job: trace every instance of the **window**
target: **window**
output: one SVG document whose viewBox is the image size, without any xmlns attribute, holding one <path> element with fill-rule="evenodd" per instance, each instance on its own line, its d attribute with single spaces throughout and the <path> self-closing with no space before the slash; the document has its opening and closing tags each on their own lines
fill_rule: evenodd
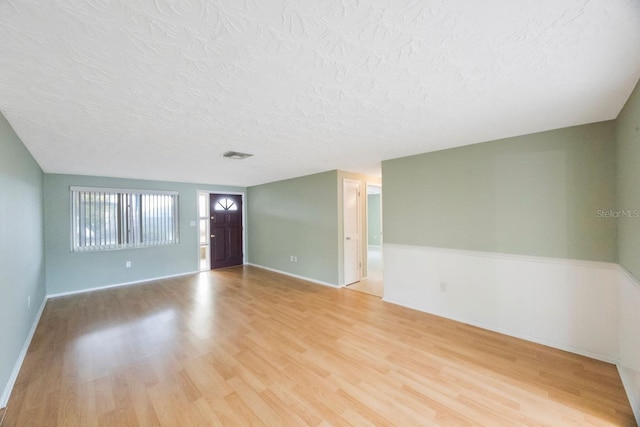
<svg viewBox="0 0 640 427">
<path fill-rule="evenodd" d="M 223 199 L 218 200 L 214 208 L 215 211 L 236 211 L 238 208 L 237 204 L 231 199 L 227 198 L 223 198 Z"/>
<path fill-rule="evenodd" d="M 178 192 L 172 192 L 71 187 L 72 241 L 72 250 L 76 252 L 168 245 L 179 243 Z"/>
</svg>

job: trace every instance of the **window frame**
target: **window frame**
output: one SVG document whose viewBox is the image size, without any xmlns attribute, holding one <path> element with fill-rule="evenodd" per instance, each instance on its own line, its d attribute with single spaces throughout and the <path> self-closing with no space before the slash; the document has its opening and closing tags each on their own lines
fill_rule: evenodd
<svg viewBox="0 0 640 427">
<path fill-rule="evenodd" d="M 178 191 L 156 190 L 121 188 L 76 186 L 69 186 L 69 192 L 70 198 L 69 202 L 70 206 L 70 252 L 77 253 L 98 252 L 129 249 L 134 249 L 169 246 L 180 244 L 180 196 Z M 126 238 L 134 241 L 121 242 L 90 246 L 75 245 L 82 239 L 80 235 L 76 230 L 82 225 L 82 220 L 76 209 L 80 202 L 76 206 L 74 193 L 92 193 L 107 193 L 116 195 L 118 205 L 115 210 L 115 214 L 120 217 L 122 212 L 121 202 L 124 197 L 138 197 L 137 216 L 130 214 L 125 220 L 118 218 L 115 233 L 116 237 L 120 238 L 122 221 L 131 221 L 134 217 L 139 220 L 139 228 L 140 238 L 143 239 L 142 224 L 145 220 L 143 213 L 144 207 L 142 201 L 142 195 L 163 196 L 172 196 L 173 206 L 169 209 L 174 220 L 165 230 L 172 229 L 173 239 L 162 240 L 157 243 L 142 240 L 137 242 L 129 234 Z"/>
<path fill-rule="evenodd" d="M 211 192 L 207 191 L 197 191 L 197 205 L 196 207 L 198 215 L 198 271 L 209 271 L 211 262 L 210 257 L 210 220 L 210 196 Z M 204 215 L 201 215 L 200 197 L 203 197 L 205 204 Z M 202 264 L 202 259 L 199 252 L 204 249 L 206 258 L 204 267 Z M 200 235 L 204 233 L 206 242 L 202 243 L 200 240 Z M 200 225 L 204 222 L 204 228 Z"/>
</svg>

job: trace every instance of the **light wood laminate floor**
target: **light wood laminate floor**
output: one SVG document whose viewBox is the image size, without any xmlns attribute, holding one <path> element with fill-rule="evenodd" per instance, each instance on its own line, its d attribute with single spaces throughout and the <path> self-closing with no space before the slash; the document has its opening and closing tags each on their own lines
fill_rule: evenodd
<svg viewBox="0 0 640 427">
<path fill-rule="evenodd" d="M 429 425 L 457 426 L 580 425 L 635 425 L 621 381 L 613 365 L 509 337 L 387 303 L 363 293 L 315 285 L 257 268 L 247 266 L 54 299 L 48 301 L 9 402 L 3 426 L 112 426 L 285 425 L 298 426 L 357 425 L 398 426 Z"/>
<path fill-rule="evenodd" d="M 384 290 L 383 277 L 382 252 L 382 246 L 369 246 L 367 253 L 367 278 L 361 281 L 347 286 L 347 289 L 354 290 L 381 297 L 383 297 Z"/>
</svg>

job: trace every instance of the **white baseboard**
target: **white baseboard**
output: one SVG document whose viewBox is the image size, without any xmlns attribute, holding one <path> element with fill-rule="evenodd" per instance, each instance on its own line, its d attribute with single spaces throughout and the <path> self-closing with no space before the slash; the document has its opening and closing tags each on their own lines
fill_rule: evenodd
<svg viewBox="0 0 640 427">
<path fill-rule="evenodd" d="M 10 377 L 0 398 L 0 408 L 5 408 L 7 404 L 12 391 L 25 358 L 29 347 L 38 325 L 47 301 L 49 297 L 45 296 L 39 309 L 21 350 L 19 354 Z"/>
<path fill-rule="evenodd" d="M 148 278 L 140 280 L 96 287 L 77 290 L 59 293 L 52 294 L 46 295 L 50 298 L 55 298 L 79 294 L 113 288 L 132 285 L 155 281 L 172 278 L 195 274 L 199 273 L 199 271 L 191 271 L 193 272 L 188 272 L 171 275 Z"/>
<path fill-rule="evenodd" d="M 251 263 L 247 263 L 247 265 L 263 269 L 270 271 L 288 276 L 321 285 L 336 288 L 340 288 L 340 286 L 332 283 L 320 281 L 315 279 L 287 272 L 256 264 Z"/>
<path fill-rule="evenodd" d="M 505 335 L 535 343 L 562 350 L 577 354 L 594 359 L 613 364 L 617 364 L 617 358 L 587 351 L 577 348 L 550 341 L 533 336 L 519 333 L 503 328 L 499 328 L 489 325 L 451 316 L 448 317 L 448 319 L 480 328 Z M 382 301 L 420 311 L 424 311 L 417 307 L 407 304 L 398 302 L 384 297 Z"/>
</svg>

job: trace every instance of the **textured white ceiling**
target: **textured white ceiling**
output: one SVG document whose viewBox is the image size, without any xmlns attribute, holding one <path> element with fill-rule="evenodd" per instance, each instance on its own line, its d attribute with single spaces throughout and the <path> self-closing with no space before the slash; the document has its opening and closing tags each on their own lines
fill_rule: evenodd
<svg viewBox="0 0 640 427">
<path fill-rule="evenodd" d="M 223 0 L 78 0 L 72 1 L 0 0 L 0 109 L 46 172 L 113 176 L 220 184 L 251 185 L 333 169 L 378 173 L 381 160 L 516 135 L 615 118 L 640 76 L 640 0 L 355 0 L 297 1 Z M 218 157 L 226 150 L 252 153 L 256 156 L 239 162 Z"/>
</svg>

